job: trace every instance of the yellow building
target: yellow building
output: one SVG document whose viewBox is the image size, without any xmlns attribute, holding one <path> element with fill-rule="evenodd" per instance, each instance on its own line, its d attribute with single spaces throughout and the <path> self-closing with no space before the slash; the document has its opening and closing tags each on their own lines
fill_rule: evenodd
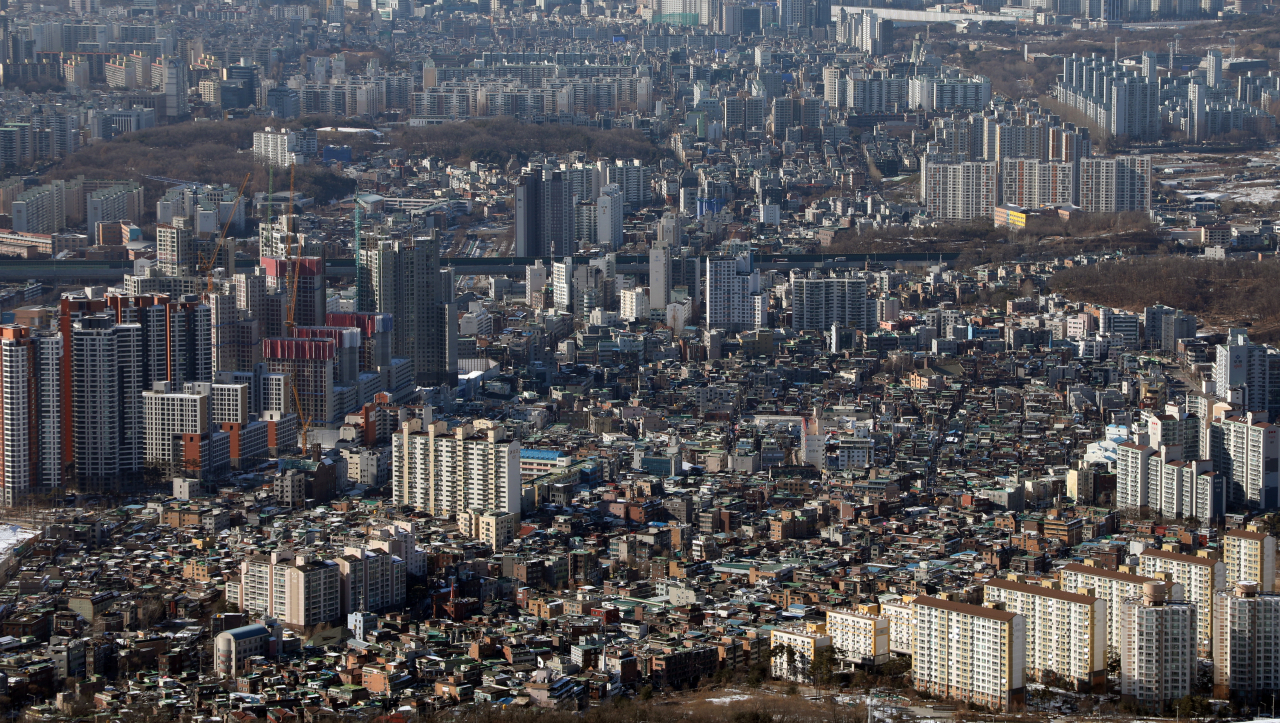
<svg viewBox="0 0 1280 723">
<path fill-rule="evenodd" d="M 771 648 L 790 648 L 794 653 L 789 655 L 783 652 L 773 654 L 772 671 L 774 677 L 795 682 L 812 682 L 810 668 L 815 654 L 819 649 L 832 646 L 831 638 L 819 628 L 809 628 L 814 632 L 804 632 L 793 630 L 775 629 L 771 631 L 770 640 Z"/>
<path fill-rule="evenodd" d="M 1257 582 L 1261 592 L 1276 592 L 1276 539 L 1270 535 L 1262 532 L 1254 525 L 1244 530 L 1231 530 L 1225 533 L 1223 540 L 1223 559 L 1226 570 L 1226 585 L 1230 586 L 1240 582 Z"/>
</svg>

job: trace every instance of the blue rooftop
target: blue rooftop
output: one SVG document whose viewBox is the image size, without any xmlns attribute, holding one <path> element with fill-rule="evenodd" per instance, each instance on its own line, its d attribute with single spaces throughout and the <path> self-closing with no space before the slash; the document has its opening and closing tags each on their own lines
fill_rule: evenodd
<svg viewBox="0 0 1280 723">
<path fill-rule="evenodd" d="M 557 450 L 533 449 L 521 448 L 521 459 L 527 459 L 544 460 L 553 461 L 569 455 L 566 452 Z"/>
</svg>

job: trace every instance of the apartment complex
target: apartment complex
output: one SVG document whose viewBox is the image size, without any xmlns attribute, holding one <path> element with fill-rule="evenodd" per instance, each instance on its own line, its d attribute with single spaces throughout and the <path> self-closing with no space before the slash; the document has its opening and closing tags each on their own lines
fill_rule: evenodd
<svg viewBox="0 0 1280 723">
<path fill-rule="evenodd" d="M 998 711 L 1020 710 L 1025 705 L 1026 635 L 1026 618 L 1009 611 L 922 596 L 912 601 L 915 638 L 913 650 L 913 678 L 916 689 L 940 697 L 979 704 Z"/>
<path fill-rule="evenodd" d="M 241 612 L 259 614 L 277 618 L 282 624 L 292 627 L 303 627 L 334 620 L 341 616 L 339 565 L 332 561 L 314 559 L 308 554 L 291 555 L 285 552 L 273 552 L 268 555 L 250 555 L 241 563 L 239 580 L 228 580 L 226 590 L 227 600 Z"/>
<path fill-rule="evenodd" d="M 1060 585 L 1063 590 L 1076 592 L 1091 590 L 1093 595 L 1107 603 L 1108 614 L 1106 618 L 1108 648 L 1115 652 L 1119 651 L 1123 642 L 1121 605 L 1124 600 L 1142 597 L 1145 584 L 1156 583 L 1167 586 L 1161 599 L 1180 602 L 1183 598 L 1183 587 L 1179 584 L 1136 574 L 1131 566 L 1122 566 L 1127 569 L 1115 571 L 1092 565 L 1087 560 L 1085 564 L 1070 563 L 1060 569 Z"/>
<path fill-rule="evenodd" d="M 1196 606 L 1196 652 L 1202 657 L 1213 657 L 1212 638 L 1213 634 L 1212 615 L 1214 594 L 1226 586 L 1226 569 L 1224 563 L 1208 557 L 1186 555 L 1170 551 L 1148 548 L 1139 555 L 1139 574 L 1154 578 L 1160 573 L 1168 573 L 1173 581 L 1182 584 L 1186 601 Z"/>
<path fill-rule="evenodd" d="M 506 438 L 506 428 L 465 424 L 450 430 L 445 422 L 410 420 L 392 437 L 392 489 L 394 503 L 428 511 L 435 515 L 450 515 L 477 508 L 502 512 L 517 512 L 521 509 L 520 494 L 520 441 Z"/>
<path fill-rule="evenodd" d="M 1063 680 L 1077 690 L 1101 693 L 1106 691 L 1106 654 L 1108 607 L 1106 601 L 1098 597 L 1010 580 L 992 580 L 983 587 L 985 604 L 1003 604 L 1003 609 L 1025 618 L 1026 632 L 1025 664 L 1029 675 L 1043 682 Z"/>
</svg>

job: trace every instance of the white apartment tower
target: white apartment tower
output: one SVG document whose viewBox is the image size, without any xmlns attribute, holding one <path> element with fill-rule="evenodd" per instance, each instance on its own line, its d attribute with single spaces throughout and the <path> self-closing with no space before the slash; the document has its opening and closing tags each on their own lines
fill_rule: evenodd
<svg viewBox="0 0 1280 723">
<path fill-rule="evenodd" d="M 1092 590 L 1094 595 L 1108 603 L 1107 626 L 1107 644 L 1112 651 L 1118 653 L 1122 645 L 1122 617 L 1120 613 L 1123 600 L 1142 597 L 1145 584 L 1155 583 L 1167 586 L 1162 599 L 1172 601 L 1182 601 L 1183 590 L 1180 584 L 1167 582 L 1125 571 L 1115 571 L 1090 565 L 1086 560 L 1086 564 L 1070 563 L 1060 569 L 1060 583 L 1063 590 L 1071 591 Z"/>
<path fill-rule="evenodd" d="M 1220 591 L 1214 596 L 1215 645 L 1214 664 L 1214 697 L 1226 699 L 1240 697 L 1255 703 L 1263 693 L 1273 693 L 1280 688 L 1280 632 L 1280 595 L 1260 591 L 1257 581 L 1240 581 L 1229 591 Z"/>
<path fill-rule="evenodd" d="M 1146 583 L 1143 597 L 1124 600 L 1119 612 L 1122 623 L 1121 666 L 1121 698 L 1149 711 L 1161 713 L 1176 701 L 1189 694 L 1195 682 L 1197 659 L 1196 632 L 1199 625 L 1196 606 L 1188 603 L 1166 601 L 1163 596 L 1165 588 L 1157 583 Z"/>
<path fill-rule="evenodd" d="M 767 324 L 768 298 L 761 288 L 759 270 L 754 268 L 751 255 L 747 253 L 736 257 L 714 257 L 707 260 L 706 283 L 707 297 L 706 302 L 707 328 L 736 332 L 762 328 Z"/>
</svg>

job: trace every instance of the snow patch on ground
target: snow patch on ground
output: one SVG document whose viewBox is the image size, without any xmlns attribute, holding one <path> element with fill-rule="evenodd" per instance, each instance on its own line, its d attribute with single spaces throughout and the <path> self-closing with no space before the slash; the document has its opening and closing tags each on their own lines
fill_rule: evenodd
<svg viewBox="0 0 1280 723">
<path fill-rule="evenodd" d="M 751 696 L 743 694 L 714 698 L 705 699 L 709 702 L 718 705 L 727 705 L 731 703 L 745 700 L 749 700 Z"/>
</svg>

